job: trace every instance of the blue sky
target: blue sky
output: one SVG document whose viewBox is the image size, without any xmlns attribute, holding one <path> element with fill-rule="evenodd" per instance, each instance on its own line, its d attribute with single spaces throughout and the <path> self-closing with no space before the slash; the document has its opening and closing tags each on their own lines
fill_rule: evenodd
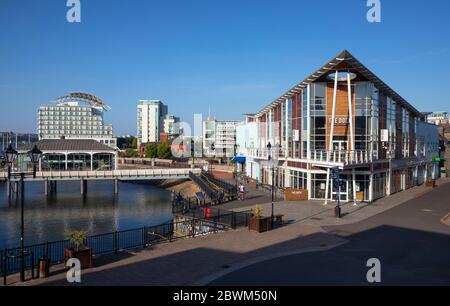
<svg viewBox="0 0 450 306">
<path fill-rule="evenodd" d="M 343 49 L 347 49 L 396 91 L 420 110 L 427 111 L 450 110 L 450 59 L 450 0 L 382 0 L 382 23 L 370 24 L 366 19 L 366 0 L 323 0 L 319 1 L 285 0 L 272 1 L 256 0 L 81 0 L 81 24 L 71 24 L 66 21 L 66 0 L 0 0 L 0 130 L 36 132 L 36 107 L 71 91 L 83 91 L 98 95 L 109 103 L 113 109 L 106 115 L 106 121 L 113 124 L 115 135 L 136 133 L 135 121 L 137 100 L 146 98 L 160 99 L 169 105 L 169 111 L 192 123 L 194 113 L 208 114 L 208 108 L 219 119 L 241 119 L 241 113 L 257 111 L 324 64 Z"/>
</svg>

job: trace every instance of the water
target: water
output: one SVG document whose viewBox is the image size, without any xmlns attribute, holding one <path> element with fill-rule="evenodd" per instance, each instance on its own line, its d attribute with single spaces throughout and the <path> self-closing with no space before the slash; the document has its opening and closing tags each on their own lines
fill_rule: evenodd
<svg viewBox="0 0 450 306">
<path fill-rule="evenodd" d="M 64 239 L 64 232 L 75 230 L 85 230 L 90 235 L 106 233 L 118 230 L 123 230 L 160 224 L 172 220 L 171 192 L 146 184 L 120 183 L 118 196 L 113 194 L 113 181 L 89 181 L 87 194 L 83 197 L 80 193 L 80 181 L 58 182 L 56 195 L 48 197 L 44 194 L 44 182 L 25 182 L 25 244 L 28 245 Z M 20 246 L 20 201 L 9 200 L 6 194 L 6 183 L 0 183 L 0 249 Z"/>
</svg>

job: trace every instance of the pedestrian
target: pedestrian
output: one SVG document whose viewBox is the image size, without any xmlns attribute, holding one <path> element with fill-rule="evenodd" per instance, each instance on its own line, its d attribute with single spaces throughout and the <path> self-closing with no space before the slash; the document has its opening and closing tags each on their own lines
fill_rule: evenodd
<svg viewBox="0 0 450 306">
<path fill-rule="evenodd" d="M 243 201 L 245 198 L 245 188 L 243 184 L 241 182 L 238 188 L 238 190 L 239 200 Z"/>
</svg>

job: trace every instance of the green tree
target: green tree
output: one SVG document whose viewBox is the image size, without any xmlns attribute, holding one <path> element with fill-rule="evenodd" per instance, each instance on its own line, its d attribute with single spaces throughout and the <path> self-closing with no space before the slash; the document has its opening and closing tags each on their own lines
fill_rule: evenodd
<svg viewBox="0 0 450 306">
<path fill-rule="evenodd" d="M 132 150 L 133 149 L 137 149 L 137 139 L 133 137 L 131 145 Z"/>
<path fill-rule="evenodd" d="M 170 145 L 169 145 L 166 143 L 159 143 L 157 147 L 157 157 L 161 159 L 168 159 L 172 158 L 171 149 Z"/>
<path fill-rule="evenodd" d="M 133 149 L 129 148 L 127 150 L 126 148 L 125 155 L 127 157 L 138 157 L 138 153 Z"/>
<path fill-rule="evenodd" d="M 146 152 L 145 156 L 148 158 L 156 158 L 157 156 L 157 149 L 155 145 L 153 144 L 147 144 L 146 147 Z"/>
</svg>

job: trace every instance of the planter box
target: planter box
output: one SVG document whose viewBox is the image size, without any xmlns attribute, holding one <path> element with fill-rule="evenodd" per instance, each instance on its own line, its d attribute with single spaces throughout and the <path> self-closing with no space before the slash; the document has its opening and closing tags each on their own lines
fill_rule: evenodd
<svg viewBox="0 0 450 306">
<path fill-rule="evenodd" d="M 260 233 L 268 231 L 270 228 L 270 217 L 265 217 L 257 218 L 253 217 L 249 219 L 248 229 Z"/>
<path fill-rule="evenodd" d="M 436 181 L 434 180 L 427 180 L 426 185 L 426 187 L 431 187 L 435 188 L 436 186 Z"/>
<path fill-rule="evenodd" d="M 65 261 L 66 261 L 71 258 L 76 258 L 80 261 L 81 269 L 85 269 L 93 267 L 92 266 L 92 260 L 93 256 L 92 249 L 88 248 L 81 250 L 68 249 L 64 249 L 64 255 Z"/>
</svg>

